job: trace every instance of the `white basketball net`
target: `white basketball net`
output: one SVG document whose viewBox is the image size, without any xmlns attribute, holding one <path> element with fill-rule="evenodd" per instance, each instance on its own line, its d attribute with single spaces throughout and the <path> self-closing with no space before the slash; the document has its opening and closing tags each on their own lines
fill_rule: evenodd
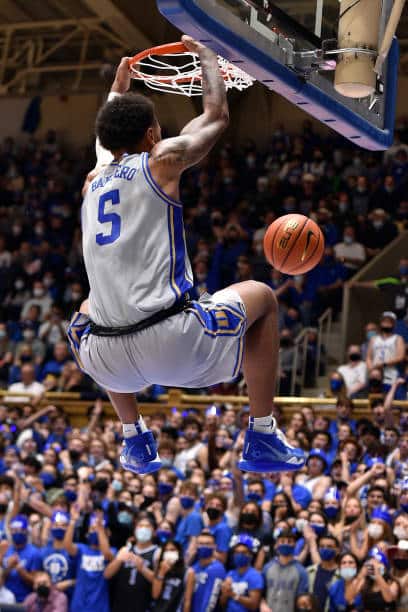
<svg viewBox="0 0 408 612">
<path fill-rule="evenodd" d="M 149 54 L 135 65 L 130 67 L 132 79 L 143 80 L 148 87 L 157 91 L 188 96 L 202 95 L 202 74 L 200 62 L 198 55 L 187 51 L 182 53 L 166 53 L 165 55 Z M 256 81 L 252 77 L 223 58 L 218 56 L 219 67 L 225 81 L 226 90 L 236 89 L 241 91 L 251 86 Z"/>
</svg>

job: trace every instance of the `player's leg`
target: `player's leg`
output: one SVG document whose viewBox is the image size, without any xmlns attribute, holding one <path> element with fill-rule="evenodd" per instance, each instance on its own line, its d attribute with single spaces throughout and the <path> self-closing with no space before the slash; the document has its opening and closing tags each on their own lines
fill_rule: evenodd
<svg viewBox="0 0 408 612">
<path fill-rule="evenodd" d="M 123 425 L 124 445 L 120 458 L 120 462 L 124 468 L 140 474 L 148 473 L 156 471 L 162 466 L 157 453 L 157 445 L 152 434 L 147 428 L 142 418 L 139 414 L 137 401 L 134 393 L 121 393 L 107 390 L 107 393 L 116 412 Z M 80 312 L 85 315 L 89 315 L 89 301 L 88 299 L 81 303 Z"/>
<path fill-rule="evenodd" d="M 157 445 L 153 435 L 147 428 L 142 417 L 139 414 L 137 401 L 134 393 L 123 393 L 107 391 L 110 400 L 123 425 L 124 444 L 120 458 L 120 462 L 123 467 L 139 474 L 143 474 L 156 471 L 161 468 L 161 463 L 157 453 Z"/>
<path fill-rule="evenodd" d="M 250 401 L 250 422 L 245 441 L 243 459 L 239 464 L 240 469 L 259 472 L 298 469 L 304 464 L 305 458 L 303 451 L 290 446 L 276 426 L 275 420 L 271 415 L 275 390 L 278 367 L 279 342 L 278 329 L 278 305 L 274 293 L 267 285 L 254 281 L 247 281 L 230 286 L 240 295 L 245 306 L 247 317 L 243 363 L 243 368 Z"/>
</svg>

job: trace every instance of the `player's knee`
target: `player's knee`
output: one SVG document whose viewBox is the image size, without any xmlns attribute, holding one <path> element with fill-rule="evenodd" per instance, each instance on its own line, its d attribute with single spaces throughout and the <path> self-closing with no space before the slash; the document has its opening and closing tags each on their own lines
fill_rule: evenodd
<svg viewBox="0 0 408 612">
<path fill-rule="evenodd" d="M 278 302 L 274 292 L 269 286 L 261 282 L 257 281 L 249 281 L 253 286 L 253 291 L 259 296 L 259 300 L 262 301 L 262 309 L 264 314 L 278 311 Z"/>
</svg>

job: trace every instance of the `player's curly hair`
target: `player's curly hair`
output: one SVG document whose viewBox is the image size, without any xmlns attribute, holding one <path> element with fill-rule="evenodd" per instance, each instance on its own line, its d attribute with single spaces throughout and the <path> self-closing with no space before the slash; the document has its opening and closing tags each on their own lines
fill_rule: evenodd
<svg viewBox="0 0 408 612">
<path fill-rule="evenodd" d="M 127 149 L 132 150 L 143 138 L 148 128 L 154 124 L 155 116 L 153 103 L 143 95 L 134 93 L 127 93 L 113 99 L 105 104 L 99 111 L 96 119 L 95 132 L 102 146 L 109 151 L 114 151 L 122 149 Z"/>
</svg>

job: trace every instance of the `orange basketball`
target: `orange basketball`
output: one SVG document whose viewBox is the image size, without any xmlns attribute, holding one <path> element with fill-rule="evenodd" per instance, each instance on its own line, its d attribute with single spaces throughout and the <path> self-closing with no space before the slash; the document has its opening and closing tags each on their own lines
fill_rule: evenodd
<svg viewBox="0 0 408 612">
<path fill-rule="evenodd" d="M 312 220 L 304 215 L 292 213 L 278 218 L 268 227 L 264 239 L 264 250 L 266 259 L 276 269 L 286 274 L 292 275 L 303 274 L 314 268 L 319 263 L 324 251 L 324 237 L 318 225 Z"/>
</svg>

